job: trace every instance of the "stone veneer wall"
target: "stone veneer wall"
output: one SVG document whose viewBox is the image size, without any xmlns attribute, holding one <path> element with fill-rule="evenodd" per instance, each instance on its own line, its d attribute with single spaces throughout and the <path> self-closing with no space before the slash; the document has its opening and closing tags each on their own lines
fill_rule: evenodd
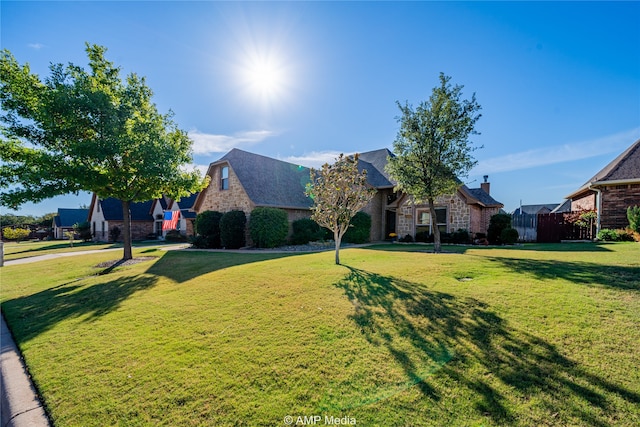
<svg viewBox="0 0 640 427">
<path fill-rule="evenodd" d="M 471 222 L 471 208 L 466 202 L 459 192 L 454 195 L 449 195 L 439 196 L 434 202 L 436 207 L 447 207 L 448 232 L 453 232 L 459 229 L 470 230 Z M 415 213 L 416 209 L 428 208 L 428 204 L 421 204 L 415 205 L 409 200 L 401 205 L 398 209 L 396 218 L 397 224 L 397 233 L 399 237 L 403 237 L 408 234 L 414 237 L 416 228 L 415 219 Z"/>
<path fill-rule="evenodd" d="M 221 189 L 220 177 L 222 168 L 226 164 L 222 164 L 216 166 L 212 172 L 211 180 L 208 187 L 204 190 L 205 192 L 204 199 L 197 212 L 212 211 L 218 211 L 224 213 L 233 210 L 241 210 L 248 214 L 252 211 L 254 207 L 232 168 L 229 166 L 229 187 L 226 191 Z"/>
</svg>

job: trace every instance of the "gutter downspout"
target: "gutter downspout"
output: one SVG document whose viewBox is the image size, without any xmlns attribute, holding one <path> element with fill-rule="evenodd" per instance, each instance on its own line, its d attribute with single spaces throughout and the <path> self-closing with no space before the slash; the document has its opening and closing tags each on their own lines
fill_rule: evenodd
<svg viewBox="0 0 640 427">
<path fill-rule="evenodd" d="M 596 236 L 597 236 L 601 229 L 601 216 L 602 196 L 601 189 L 597 187 L 592 187 L 594 186 L 590 185 L 590 189 L 596 192 L 596 211 L 597 215 L 596 220 Z"/>
</svg>

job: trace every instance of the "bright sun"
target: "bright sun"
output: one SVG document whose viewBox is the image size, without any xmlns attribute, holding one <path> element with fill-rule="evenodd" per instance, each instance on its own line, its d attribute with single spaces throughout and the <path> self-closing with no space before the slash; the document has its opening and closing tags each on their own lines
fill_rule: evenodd
<svg viewBox="0 0 640 427">
<path fill-rule="evenodd" d="M 255 51 L 245 53 L 246 55 L 240 63 L 238 69 L 239 82 L 246 96 L 251 100 L 264 107 L 272 108 L 282 104 L 288 96 L 291 89 L 291 72 L 285 61 L 274 50 L 261 52 Z"/>
</svg>

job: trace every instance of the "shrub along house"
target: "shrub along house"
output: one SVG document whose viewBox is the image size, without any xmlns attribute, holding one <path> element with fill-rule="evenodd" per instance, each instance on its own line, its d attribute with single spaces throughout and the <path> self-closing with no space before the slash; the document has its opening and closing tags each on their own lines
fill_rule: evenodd
<svg viewBox="0 0 640 427">
<path fill-rule="evenodd" d="M 255 207 L 274 207 L 286 210 L 290 224 L 296 219 L 309 217 L 312 200 L 305 196 L 305 187 L 310 181 L 309 168 L 237 149 L 233 149 L 219 160 L 210 164 L 207 173 L 211 178 L 209 186 L 199 193 L 192 208 L 198 213 L 210 210 L 224 213 L 233 210 L 242 210 L 248 217 Z M 393 155 L 388 149 L 381 149 L 359 154 L 359 170 L 367 170 L 367 182 L 378 191 L 373 199 L 363 210 L 371 216 L 370 241 L 386 240 L 391 232 L 402 236 L 407 234 L 414 236 L 417 231 L 432 231 L 427 205 L 414 204 L 410 197 L 394 191 L 395 184 L 385 170 L 388 157 Z M 491 215 L 498 213 L 503 206 L 489 195 L 489 182 L 484 182 L 480 188 L 471 189 L 462 184 L 454 195 L 440 197 L 435 201 L 439 220 L 436 225 L 444 232 L 453 232 L 461 228 L 471 233 L 486 232 Z"/>
<path fill-rule="evenodd" d="M 571 211 L 596 210 L 597 214 L 596 227 L 598 231 L 603 228 L 616 229 L 623 229 L 628 226 L 627 209 L 631 206 L 640 206 L 640 140 L 638 140 L 596 174 L 577 190 L 566 197 L 571 200 Z"/>
</svg>

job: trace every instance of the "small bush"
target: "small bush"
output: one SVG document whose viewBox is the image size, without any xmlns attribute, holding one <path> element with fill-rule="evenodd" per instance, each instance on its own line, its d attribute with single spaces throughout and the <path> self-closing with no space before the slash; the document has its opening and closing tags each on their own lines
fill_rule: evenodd
<svg viewBox="0 0 640 427">
<path fill-rule="evenodd" d="M 640 233 L 640 206 L 635 206 L 633 207 L 629 206 L 627 210 L 627 216 L 629 223 L 629 227 L 633 232 Z"/>
<path fill-rule="evenodd" d="M 75 233 L 78 237 L 80 239 L 86 242 L 92 240 L 91 225 L 90 223 L 85 221 L 86 222 L 78 223 L 74 224 L 73 228 Z"/>
<path fill-rule="evenodd" d="M 290 240 L 292 244 L 297 245 L 307 244 L 309 242 L 313 241 L 324 240 L 326 235 L 327 230 L 323 228 L 310 218 L 303 218 L 294 221 L 292 225 L 292 235 Z"/>
<path fill-rule="evenodd" d="M 121 231 L 119 227 L 115 226 L 109 230 L 109 236 L 111 241 L 116 242 L 120 236 L 121 235 Z"/>
<path fill-rule="evenodd" d="M 467 244 L 471 242 L 471 238 L 469 233 L 467 230 L 463 229 L 458 229 L 457 231 L 451 234 L 451 243 L 456 244 Z"/>
<path fill-rule="evenodd" d="M 634 235 L 632 230 L 623 230 L 605 229 L 601 229 L 597 235 L 597 239 L 603 241 L 634 241 Z"/>
<path fill-rule="evenodd" d="M 246 218 L 246 214 L 242 211 L 238 210 L 234 210 L 223 214 L 220 220 L 220 238 L 222 247 L 229 249 L 237 249 L 245 246 L 246 242 L 245 234 Z"/>
<path fill-rule="evenodd" d="M 257 248 L 273 248 L 283 244 L 287 236 L 289 229 L 287 213 L 281 209 L 265 207 L 258 207 L 251 212 L 249 226 L 250 236 Z"/>
<path fill-rule="evenodd" d="M 343 241 L 347 243 L 361 244 L 369 241 L 370 237 L 371 223 L 371 216 L 364 212 L 357 212 L 350 222 L 350 226 L 343 237 Z"/>
<path fill-rule="evenodd" d="M 511 216 L 507 214 L 495 214 L 490 219 L 489 227 L 487 231 L 487 236 L 489 243 L 495 245 L 503 243 L 501 239 L 501 234 L 504 229 L 511 228 Z"/>
<path fill-rule="evenodd" d="M 405 236 L 399 239 L 399 241 L 405 243 L 409 243 L 414 242 L 414 241 L 413 237 L 409 234 L 406 234 Z"/>
<path fill-rule="evenodd" d="M 504 228 L 501 233 L 500 238 L 503 244 L 509 245 L 513 245 L 514 244 L 518 241 L 519 235 L 517 230 L 513 228 Z"/>
<path fill-rule="evenodd" d="M 197 215 L 196 220 L 194 225 L 195 231 L 199 238 L 192 239 L 192 243 L 195 247 L 202 248 L 221 248 L 220 231 L 220 221 L 223 215 L 221 212 L 215 211 L 204 211 Z"/>
<path fill-rule="evenodd" d="M 186 241 L 186 237 L 181 234 L 178 230 L 170 230 L 166 233 L 165 238 L 165 240 L 169 242 L 182 242 Z"/>
<path fill-rule="evenodd" d="M 416 233 L 415 238 L 415 242 L 420 242 L 424 243 L 433 242 L 433 236 L 427 231 L 420 231 Z"/>
<path fill-rule="evenodd" d="M 2 230 L 4 239 L 9 240 L 14 240 L 18 242 L 27 238 L 28 238 L 31 232 L 28 228 L 16 228 L 6 227 Z"/>
</svg>

